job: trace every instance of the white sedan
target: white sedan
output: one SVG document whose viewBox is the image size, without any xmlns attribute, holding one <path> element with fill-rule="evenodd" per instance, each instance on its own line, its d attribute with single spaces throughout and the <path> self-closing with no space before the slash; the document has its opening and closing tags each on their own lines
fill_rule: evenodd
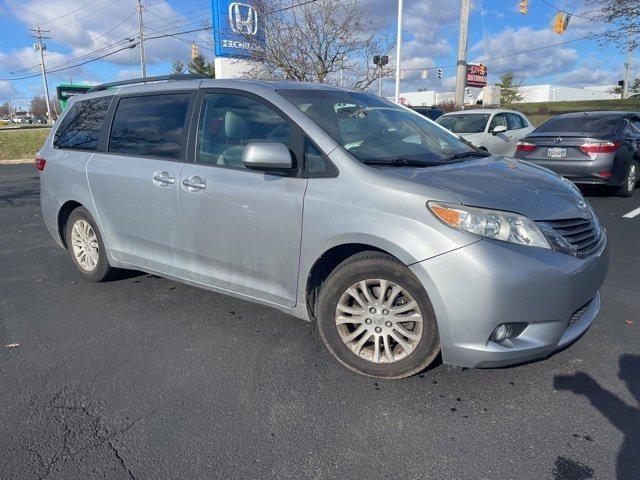
<svg viewBox="0 0 640 480">
<path fill-rule="evenodd" d="M 518 141 L 528 135 L 534 128 L 530 121 L 522 114 L 516 111 L 500 109 L 475 109 L 463 111 L 451 112 L 440 117 L 435 121 L 440 125 L 457 134 L 478 147 L 483 148 L 494 154 L 510 157 L 514 156 Z"/>
</svg>

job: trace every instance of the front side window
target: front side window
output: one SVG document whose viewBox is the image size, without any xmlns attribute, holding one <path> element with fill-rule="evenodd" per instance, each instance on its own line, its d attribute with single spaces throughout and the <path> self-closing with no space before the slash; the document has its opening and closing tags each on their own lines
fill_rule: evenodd
<svg viewBox="0 0 640 480">
<path fill-rule="evenodd" d="M 453 156 L 474 151 L 455 136 L 421 116 L 380 97 L 365 93 L 322 90 L 294 90 L 284 89 L 277 92 L 292 103 L 356 158 L 365 163 L 405 163 L 438 164 L 451 160 Z"/>
<path fill-rule="evenodd" d="M 282 143 L 289 146 L 292 133 L 291 125 L 278 113 L 264 104 L 254 99 L 234 94 L 220 93 L 208 93 L 204 98 L 198 134 L 198 144 L 196 158 L 197 163 L 222 166 L 241 169 L 245 168 L 242 159 L 243 152 L 248 143 L 256 141 L 266 141 Z"/>
<path fill-rule="evenodd" d="M 178 94 L 169 94 L 147 95 L 123 98 L 119 101 L 113 121 L 109 145 L 109 152 L 127 155 L 155 157 L 173 160 L 180 160 L 182 153 L 183 133 L 190 96 L 187 92 Z"/>
<path fill-rule="evenodd" d="M 479 133 L 484 132 L 489 118 L 489 114 L 456 114 L 454 115 L 447 115 L 441 116 L 435 121 L 439 124 L 451 131 L 460 134 Z"/>
<path fill-rule="evenodd" d="M 506 115 L 504 114 L 496 114 L 493 118 L 489 127 L 489 131 L 491 131 L 497 126 L 503 126 L 509 129 L 507 122 Z"/>
<path fill-rule="evenodd" d="M 54 145 L 59 148 L 96 150 L 103 122 L 113 96 L 78 101 L 71 106 L 69 111 L 65 116 L 62 121 L 54 136 Z"/>
</svg>

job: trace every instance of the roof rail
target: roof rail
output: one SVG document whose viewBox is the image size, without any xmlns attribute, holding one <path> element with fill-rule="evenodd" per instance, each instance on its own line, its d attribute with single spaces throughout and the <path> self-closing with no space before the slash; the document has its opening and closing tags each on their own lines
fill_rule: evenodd
<svg viewBox="0 0 640 480">
<path fill-rule="evenodd" d="M 112 87 L 144 83 L 152 82 L 165 81 L 193 80 L 209 78 L 201 75 L 193 74 L 175 74 L 173 75 L 168 75 L 149 77 L 125 80 L 107 83 L 94 86 L 85 93 L 88 93 L 102 91 Z"/>
</svg>

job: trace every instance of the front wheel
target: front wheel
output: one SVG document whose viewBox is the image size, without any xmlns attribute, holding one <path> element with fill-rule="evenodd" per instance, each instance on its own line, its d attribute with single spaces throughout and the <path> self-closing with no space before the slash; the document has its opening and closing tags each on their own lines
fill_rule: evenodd
<svg viewBox="0 0 640 480">
<path fill-rule="evenodd" d="M 112 269 L 109 264 L 101 235 L 96 225 L 89 212 L 83 207 L 78 207 L 72 212 L 67 221 L 65 234 L 66 244 L 70 255 L 74 264 L 82 276 L 89 281 L 99 282 L 106 279 L 112 271 Z"/>
<path fill-rule="evenodd" d="M 439 340 L 437 326 L 433 309 L 424 288 L 410 270 L 395 258 L 383 253 L 371 251 L 357 254 L 344 261 L 329 275 L 320 293 L 317 311 L 318 331 L 325 344 L 334 357 L 349 369 L 368 376 L 390 378 L 403 378 L 424 370 L 439 354 Z"/>
<path fill-rule="evenodd" d="M 632 161 L 631 165 L 630 165 L 624 180 L 624 182 L 619 188 L 617 194 L 622 197 L 629 197 L 633 194 L 638 178 L 638 165 L 636 161 Z"/>
</svg>

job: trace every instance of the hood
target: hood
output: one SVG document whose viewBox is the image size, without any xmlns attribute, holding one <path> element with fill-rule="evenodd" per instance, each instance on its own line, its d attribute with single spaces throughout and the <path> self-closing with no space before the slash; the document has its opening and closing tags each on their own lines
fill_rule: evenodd
<svg viewBox="0 0 640 480">
<path fill-rule="evenodd" d="M 493 156 L 435 167 L 421 168 L 395 168 L 387 170 L 422 184 L 443 188 L 448 190 L 458 197 L 461 203 L 465 205 L 514 212 L 524 215 L 535 221 L 574 218 L 588 218 L 582 195 L 574 185 L 547 169 L 518 160 Z"/>
</svg>

